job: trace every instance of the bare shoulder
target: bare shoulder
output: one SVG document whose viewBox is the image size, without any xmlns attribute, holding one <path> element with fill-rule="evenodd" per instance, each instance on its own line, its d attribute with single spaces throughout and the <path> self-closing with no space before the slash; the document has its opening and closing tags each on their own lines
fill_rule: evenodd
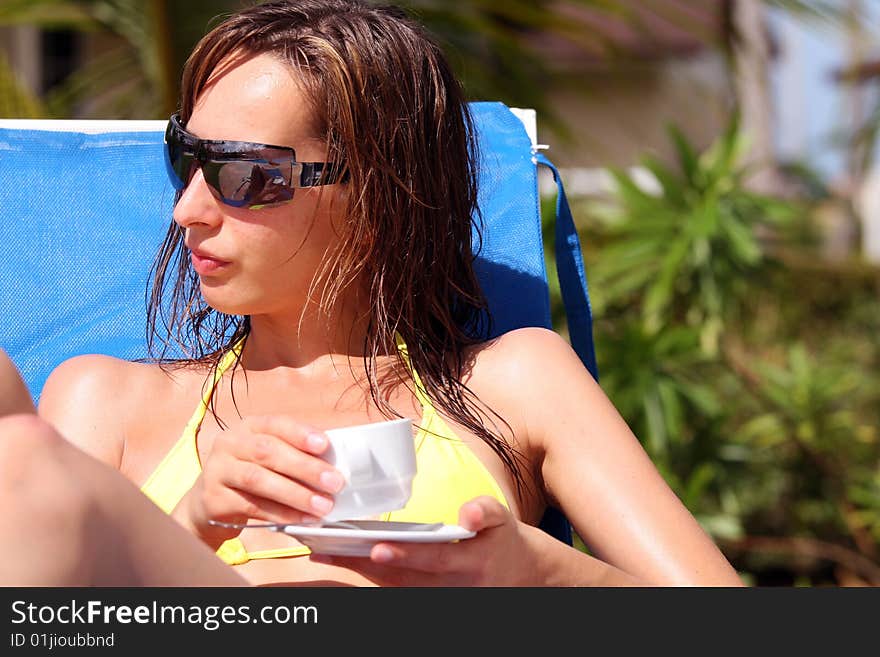
<svg viewBox="0 0 880 657">
<path fill-rule="evenodd" d="M 506 369 L 511 373 L 536 373 L 547 370 L 547 364 L 556 365 L 575 364 L 582 367 L 576 354 L 567 341 L 557 333 L 549 329 L 537 327 L 526 327 L 510 331 L 492 340 L 477 345 L 473 348 L 474 362 L 480 362 L 492 369 Z"/>
<path fill-rule="evenodd" d="M 144 415 L 148 408 L 144 401 L 166 398 L 164 391 L 174 384 L 158 365 L 133 362 L 109 356 L 92 354 L 74 357 L 63 362 L 51 372 L 44 385 L 39 400 L 38 413 L 53 425 L 69 440 L 94 456 L 118 468 L 121 462 L 125 438 L 129 425 Z"/>
<path fill-rule="evenodd" d="M 90 405 L 94 405 L 96 401 L 103 405 L 117 406 L 124 403 L 141 388 L 156 383 L 158 366 L 133 362 L 105 355 L 92 354 L 72 357 L 58 365 L 49 375 L 41 393 L 40 406 L 41 413 L 62 408 L 76 402 L 86 402 Z"/>
<path fill-rule="evenodd" d="M 543 423 L 544 415 L 552 409 L 560 410 L 567 400 L 576 400 L 579 407 L 605 403 L 605 396 L 567 341 L 553 330 L 536 327 L 528 327 L 510 331 L 493 340 L 474 346 L 470 355 L 471 364 L 469 384 L 508 413 L 515 416 L 533 441 L 542 437 L 542 432 L 537 430 Z"/>
</svg>

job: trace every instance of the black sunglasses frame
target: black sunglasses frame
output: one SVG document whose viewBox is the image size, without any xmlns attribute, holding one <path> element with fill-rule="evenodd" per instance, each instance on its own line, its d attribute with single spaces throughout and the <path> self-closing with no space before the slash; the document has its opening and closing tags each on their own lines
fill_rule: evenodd
<svg viewBox="0 0 880 657">
<path fill-rule="evenodd" d="M 166 168 L 173 187 L 182 191 L 189 183 L 197 168 L 201 168 L 206 182 L 220 202 L 233 207 L 254 209 L 281 204 L 292 200 L 295 189 L 343 182 L 348 178 L 343 166 L 334 163 L 320 162 L 298 162 L 293 147 L 239 141 L 199 139 L 187 131 L 180 122 L 179 114 L 175 113 L 169 119 L 164 138 Z M 241 181 L 252 184 L 242 198 L 234 198 L 224 193 L 221 177 L 223 167 L 232 163 L 253 163 L 250 177 Z M 256 173 L 260 179 L 256 183 L 252 179 Z"/>
</svg>

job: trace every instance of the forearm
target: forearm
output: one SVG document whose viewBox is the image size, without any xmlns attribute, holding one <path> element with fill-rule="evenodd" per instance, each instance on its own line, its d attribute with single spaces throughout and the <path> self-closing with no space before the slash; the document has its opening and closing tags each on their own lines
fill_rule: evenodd
<svg viewBox="0 0 880 657">
<path fill-rule="evenodd" d="M 523 526 L 526 536 L 526 540 L 533 543 L 536 551 L 541 557 L 536 566 L 535 573 L 543 586 L 560 587 L 635 587 L 652 585 L 635 576 L 548 536 L 542 530 L 528 526 Z"/>
<path fill-rule="evenodd" d="M 745 585 L 737 573 L 716 548 L 708 550 L 698 561 L 686 564 L 669 563 L 646 570 L 650 575 L 626 571 L 547 536 L 539 529 L 525 525 L 526 540 L 532 543 L 532 550 L 541 556 L 534 571 L 544 586 L 592 586 L 605 587 L 628 586 L 704 586 L 741 587 Z"/>
</svg>

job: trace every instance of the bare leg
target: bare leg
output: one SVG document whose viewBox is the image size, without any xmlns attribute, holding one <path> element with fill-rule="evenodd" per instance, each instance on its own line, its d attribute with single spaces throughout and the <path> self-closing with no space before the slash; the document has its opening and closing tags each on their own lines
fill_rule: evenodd
<svg viewBox="0 0 880 657">
<path fill-rule="evenodd" d="M 0 536 L 4 554 L 0 562 L 0 586 L 212 586 L 247 585 L 246 580 L 221 561 L 211 550 L 165 514 L 119 472 L 89 456 L 62 438 L 49 424 L 29 413 L 0 418 Z"/>
<path fill-rule="evenodd" d="M 0 349 L 0 417 L 16 413 L 34 413 L 35 409 L 29 392 L 18 370 L 4 350 Z"/>
</svg>

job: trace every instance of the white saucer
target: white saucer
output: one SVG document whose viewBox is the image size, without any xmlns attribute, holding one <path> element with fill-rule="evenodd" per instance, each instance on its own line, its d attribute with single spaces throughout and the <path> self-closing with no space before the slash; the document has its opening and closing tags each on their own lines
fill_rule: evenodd
<svg viewBox="0 0 880 657">
<path fill-rule="evenodd" d="M 278 525 L 269 528 L 293 536 L 315 553 L 342 556 L 369 556 L 372 546 L 379 542 L 445 543 L 474 537 L 475 533 L 457 525 L 431 524 L 369 520 L 351 520 L 344 522 L 348 526 L 294 525 Z"/>
</svg>

